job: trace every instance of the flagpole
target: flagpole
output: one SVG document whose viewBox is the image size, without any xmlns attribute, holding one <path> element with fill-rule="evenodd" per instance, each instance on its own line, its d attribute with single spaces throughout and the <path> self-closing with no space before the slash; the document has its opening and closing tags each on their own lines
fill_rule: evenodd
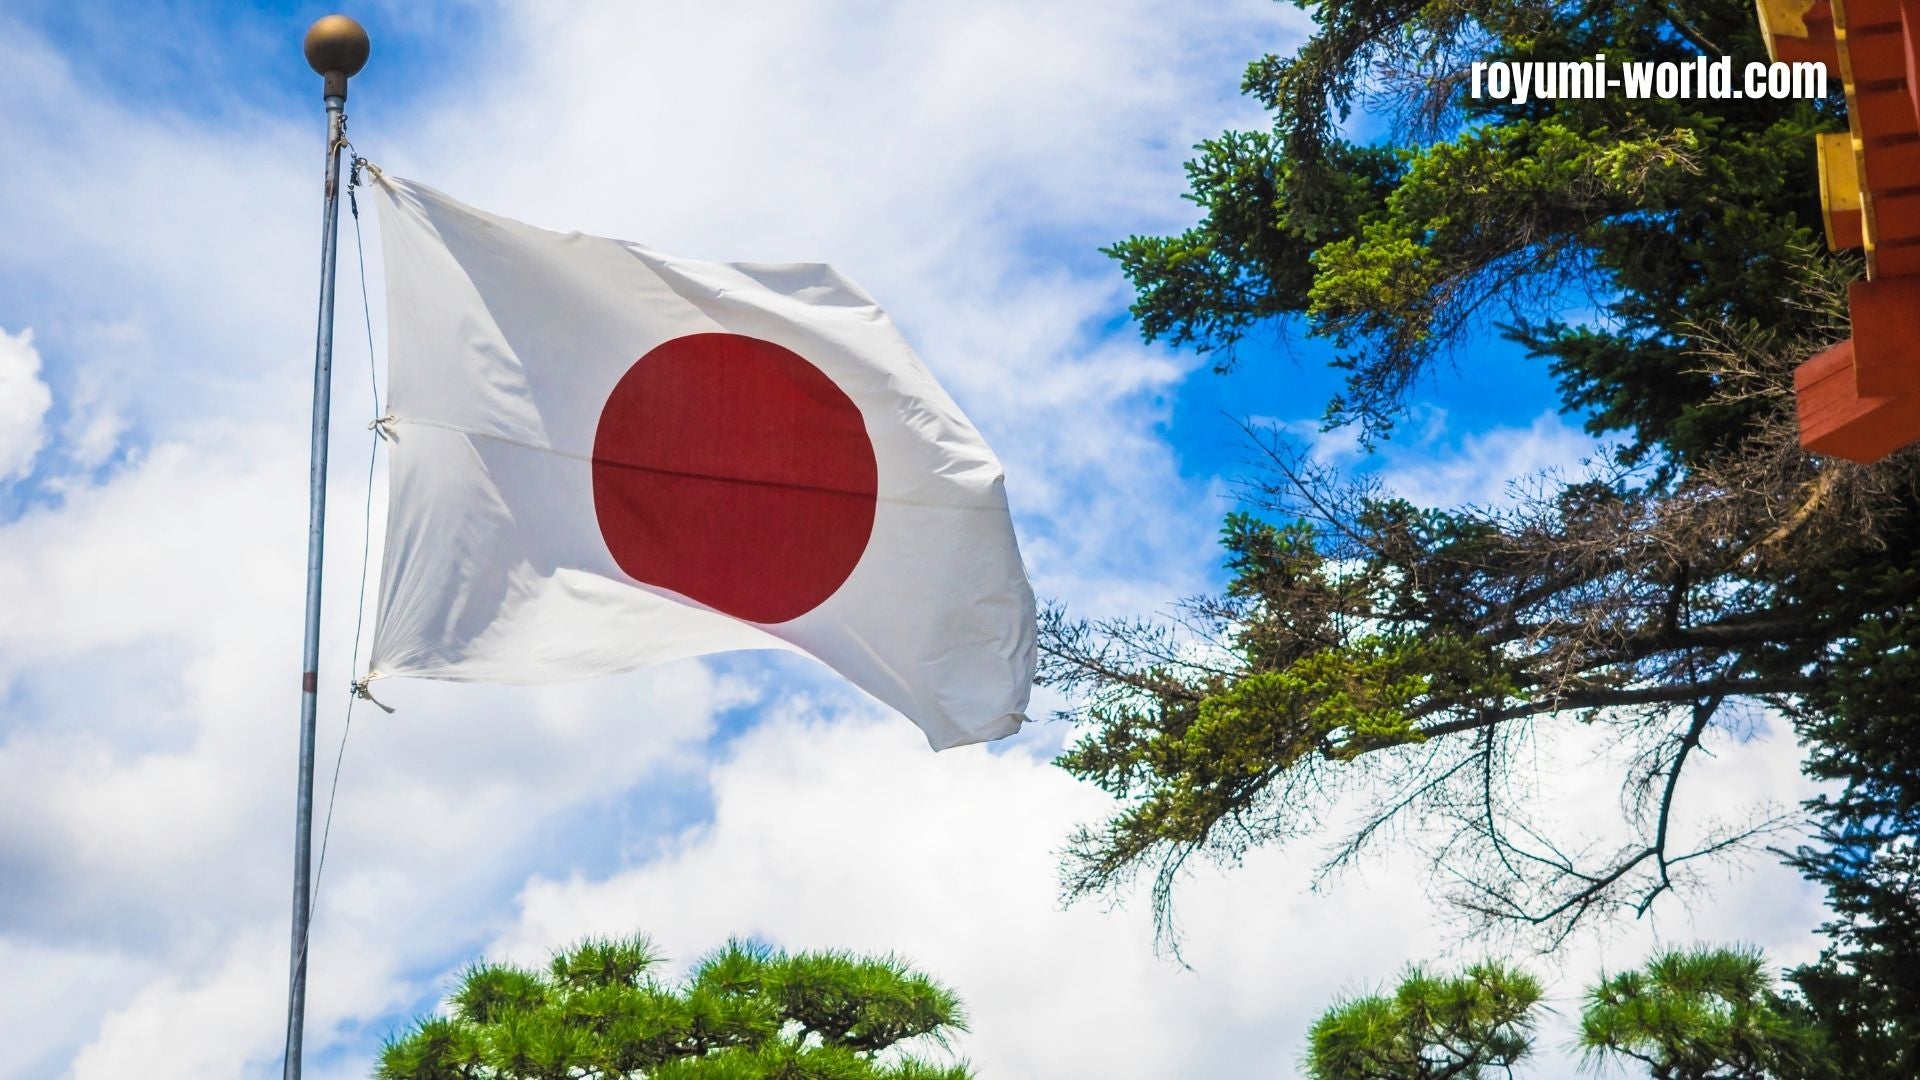
<svg viewBox="0 0 1920 1080">
<path fill-rule="evenodd" d="M 349 78 L 362 70 L 371 46 L 363 28 L 351 18 L 338 14 L 321 18 L 311 26 L 304 40 L 305 57 L 315 73 L 323 75 L 323 96 L 328 120 L 321 257 L 321 274 L 312 413 L 309 523 L 301 697 L 289 993 L 283 1077 L 298 1080 L 301 1075 L 311 891 L 312 816 L 324 523 L 329 422 L 339 186 L 346 122 L 344 106 Z"/>
</svg>

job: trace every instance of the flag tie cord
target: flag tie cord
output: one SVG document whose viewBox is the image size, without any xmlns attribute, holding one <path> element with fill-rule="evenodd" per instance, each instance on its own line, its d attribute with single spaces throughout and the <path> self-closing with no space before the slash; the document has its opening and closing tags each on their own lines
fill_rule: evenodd
<svg viewBox="0 0 1920 1080">
<path fill-rule="evenodd" d="M 375 673 L 370 673 L 352 684 L 353 698 L 367 701 L 389 714 L 395 713 L 396 709 L 380 701 L 370 693 L 370 681 L 375 677 Z"/>
</svg>

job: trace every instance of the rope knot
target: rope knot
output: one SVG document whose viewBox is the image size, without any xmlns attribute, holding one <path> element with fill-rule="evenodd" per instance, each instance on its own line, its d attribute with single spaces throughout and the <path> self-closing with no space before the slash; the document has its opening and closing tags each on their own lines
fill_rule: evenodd
<svg viewBox="0 0 1920 1080">
<path fill-rule="evenodd" d="M 367 701 L 391 715 L 396 712 L 395 708 L 387 705 L 374 698 L 370 691 L 370 683 L 377 673 L 372 672 L 352 683 L 352 692 L 356 698 Z"/>
</svg>

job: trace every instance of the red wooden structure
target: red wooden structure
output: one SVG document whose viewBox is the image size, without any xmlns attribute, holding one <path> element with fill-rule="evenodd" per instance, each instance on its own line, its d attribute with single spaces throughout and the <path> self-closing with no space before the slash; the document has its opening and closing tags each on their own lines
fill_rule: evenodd
<svg viewBox="0 0 1920 1080">
<path fill-rule="evenodd" d="M 1868 276 L 1850 287 L 1848 308 L 1854 336 L 1802 363 L 1794 375 L 1802 444 L 1806 449 L 1867 464 L 1920 439 L 1920 44 L 1920 0 L 1757 0 L 1769 52 L 1778 61 L 1819 61 L 1839 77 L 1848 105 L 1849 131 L 1818 136 L 1818 161 L 1828 243 L 1833 249 L 1864 248 Z"/>
</svg>

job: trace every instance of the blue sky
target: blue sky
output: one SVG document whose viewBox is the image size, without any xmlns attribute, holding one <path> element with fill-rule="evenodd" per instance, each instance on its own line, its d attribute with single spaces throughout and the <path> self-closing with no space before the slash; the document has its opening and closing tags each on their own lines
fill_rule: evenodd
<svg viewBox="0 0 1920 1080">
<path fill-rule="evenodd" d="M 29 975 L 0 990 L 0 1077 L 278 1075 L 320 142 L 318 83 L 298 57 L 313 5 L 24 3 L 0 13 L 0 63 L 16 74 L 0 130 L 12 152 L 0 189 L 0 964 Z M 356 145 L 381 165 L 508 216 L 714 258 L 831 260 L 877 296 L 1002 456 L 1036 590 L 1086 613 L 1146 613 L 1220 581 L 1213 536 L 1243 455 L 1230 419 L 1266 416 L 1348 466 L 1363 463 L 1315 426 L 1336 379 L 1318 342 L 1276 342 L 1220 377 L 1199 357 L 1141 343 L 1125 316 L 1128 291 L 1098 245 L 1191 223 L 1180 166 L 1191 143 L 1261 116 L 1236 90 L 1244 61 L 1298 41 L 1303 16 L 1266 0 L 912 6 L 869 2 L 688 6 L 368 3 L 375 52 L 349 103 Z M 956 985 L 975 1017 L 962 1049 L 989 1076 L 1286 1075 L 1309 1019 L 1337 994 L 1379 984 L 1406 962 L 1470 955 L 1421 893 L 1418 859 L 1394 854 L 1318 893 L 1309 887 L 1315 847 L 1260 852 L 1232 872 L 1201 871 L 1185 892 L 1191 972 L 1154 957 L 1145 904 L 1057 906 L 1057 845 L 1107 803 L 1047 763 L 1068 731 L 1043 723 L 1000 745 L 931 755 L 912 727 L 800 658 L 739 655 L 546 689 L 394 684 L 395 716 L 356 715 L 316 927 L 310 1076 L 361 1076 L 381 1037 L 439 999 L 449 973 L 476 953 L 529 960 L 582 933 L 649 930 L 683 960 L 739 933 L 790 946 L 898 950 Z M 1507 480 L 1593 451 L 1537 366 L 1491 340 L 1420 389 L 1421 427 L 1364 466 L 1432 502 L 1495 498 Z M 1688 907 L 1580 943 L 1556 992 L 1661 940 L 1753 939 L 1787 962 L 1811 955 L 1818 897 L 1763 860 Z M 343 246 L 324 688 L 345 683 L 371 403 L 350 232 Z M 1700 778 L 1698 812 L 1801 796 L 1795 747 L 1779 734 L 1726 748 Z M 1571 821 L 1614 813 L 1617 794 L 1544 760 L 1544 783 Z M 339 735 L 338 695 L 322 710 L 322 783 Z M 378 237 L 368 221 L 373 319 L 381 325 Z M 1558 1049 L 1537 1076 L 1573 1075 Z M 1592 748 L 1560 744 L 1567 769 Z"/>
</svg>

